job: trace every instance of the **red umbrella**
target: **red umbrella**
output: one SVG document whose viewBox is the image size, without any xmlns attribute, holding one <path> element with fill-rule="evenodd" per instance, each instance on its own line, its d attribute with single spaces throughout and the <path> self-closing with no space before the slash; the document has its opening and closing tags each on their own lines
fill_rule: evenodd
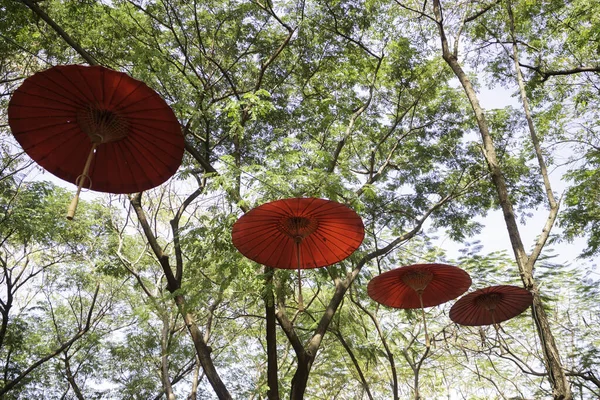
<svg viewBox="0 0 600 400">
<path fill-rule="evenodd" d="M 423 316 L 426 339 L 426 345 L 429 346 L 429 340 L 425 320 L 424 307 L 429 307 L 441 304 L 460 296 L 469 288 L 472 282 L 468 273 L 461 269 L 451 265 L 433 263 L 431 264 L 417 264 L 401 267 L 381 274 L 372 279 L 368 284 L 368 294 L 373 300 L 390 307 L 405 309 L 412 309 L 421 308 Z"/>
<path fill-rule="evenodd" d="M 506 285 L 498 285 L 477 290 L 464 296 L 455 303 L 452 307 L 449 315 L 451 320 L 459 324 L 469 326 L 494 325 L 512 318 L 520 314 L 524 311 L 532 304 L 533 298 L 530 292 L 525 289 L 516 286 Z"/>
<path fill-rule="evenodd" d="M 323 267 L 336 263 L 351 255 L 360 245 L 364 237 L 364 226 L 362 220 L 353 210 L 342 204 L 332 201 L 314 198 L 290 198 L 267 203 L 251 210 L 240 218 L 233 226 L 232 237 L 234 246 L 246 257 L 264 265 L 275 268 L 292 269 L 297 268 L 300 275 L 300 269 Z M 302 308 L 302 300 L 300 291 L 300 308 Z"/>
<path fill-rule="evenodd" d="M 181 163 L 184 147 L 184 141 L 179 122 L 171 109 L 159 95 L 143 83 L 122 73 L 98 66 L 67 65 L 53 67 L 29 77 L 14 93 L 8 107 L 9 124 L 15 137 L 24 149 L 40 166 L 62 179 L 78 185 L 78 191 L 69 213 L 71 219 L 81 188 L 84 184 L 97 191 L 113 193 L 131 193 L 146 190 L 161 184 L 174 174 Z"/>
</svg>

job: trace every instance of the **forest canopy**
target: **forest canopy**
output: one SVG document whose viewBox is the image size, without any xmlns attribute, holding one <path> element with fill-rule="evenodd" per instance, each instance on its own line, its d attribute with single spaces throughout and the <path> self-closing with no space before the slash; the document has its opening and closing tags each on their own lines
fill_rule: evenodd
<svg viewBox="0 0 600 400">
<path fill-rule="evenodd" d="M 160 0 L 0 0 L 0 397 L 59 399 L 409 399 L 595 399 L 600 397 L 600 283 L 594 259 L 600 251 L 600 58 L 600 1 L 469 0 L 465 1 L 297 0 L 200 1 Z M 185 140 L 182 165 L 168 182 L 145 192 L 118 195 L 100 194 L 81 202 L 74 221 L 64 218 L 76 186 L 51 180 L 19 145 L 9 125 L 8 102 L 26 78 L 56 65 L 97 65 L 125 73 L 149 86 L 172 108 Z M 273 269 L 246 258 L 232 245 L 232 225 L 248 211 L 273 200 L 298 197 L 324 198 L 349 206 L 363 219 L 365 239 L 355 253 L 334 265 L 303 271 L 300 282 L 294 269 Z M 533 304 L 524 313 L 499 325 L 466 328 L 451 321 L 448 313 L 454 301 L 425 309 L 428 337 L 420 310 L 395 309 L 378 304 L 366 293 L 369 281 L 388 270 L 420 262 L 457 265 L 472 277 L 471 291 L 491 285 L 516 285 L 530 292 Z M 490 214 L 503 215 L 490 240 L 510 240 L 506 249 L 488 252 L 479 240 Z M 483 108 L 482 92 L 511 97 L 510 107 Z M 587 243 L 581 255 L 569 246 L 574 239 Z M 443 248 L 452 240 L 459 253 Z M 305 304 L 299 305 L 299 282 Z M 533 229 L 535 240 L 524 238 Z"/>
</svg>

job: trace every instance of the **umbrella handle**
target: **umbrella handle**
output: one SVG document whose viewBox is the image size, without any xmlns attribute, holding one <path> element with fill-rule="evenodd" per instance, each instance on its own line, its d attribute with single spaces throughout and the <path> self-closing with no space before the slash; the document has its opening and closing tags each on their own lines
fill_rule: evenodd
<svg viewBox="0 0 600 400">
<path fill-rule="evenodd" d="M 297 271 L 299 288 L 299 292 L 298 305 L 299 311 L 304 311 L 303 297 L 302 295 L 301 274 L 301 270 L 300 266 L 301 266 L 300 244 L 300 243 L 301 242 L 296 241 L 297 261 Z"/>
<path fill-rule="evenodd" d="M 499 325 L 495 320 L 494 309 L 490 310 L 491 314 L 492 324 L 496 332 L 496 340 L 499 344 L 500 343 L 499 326 Z"/>
<path fill-rule="evenodd" d="M 76 182 L 78 182 L 78 189 L 69 206 L 66 218 L 69 220 L 73 220 L 78 203 L 81 190 L 86 176 L 90 181 L 90 188 L 91 186 L 91 180 L 88 174 L 92 159 L 95 153 L 96 148 L 98 144 L 94 142 L 86 161 L 82 174 L 77 178 Z"/>
<path fill-rule="evenodd" d="M 422 291 L 417 291 L 421 307 L 422 316 L 424 325 L 425 337 L 426 343 L 426 347 L 429 348 L 430 346 L 430 340 L 427 329 L 426 320 L 425 314 L 424 311 L 422 296 Z"/>
</svg>

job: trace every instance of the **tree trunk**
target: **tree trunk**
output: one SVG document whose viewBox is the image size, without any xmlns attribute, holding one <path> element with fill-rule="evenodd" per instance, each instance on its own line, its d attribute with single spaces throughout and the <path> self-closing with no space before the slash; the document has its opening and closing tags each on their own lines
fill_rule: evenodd
<svg viewBox="0 0 600 400">
<path fill-rule="evenodd" d="M 488 124 L 474 88 L 459 63 L 455 54 L 450 51 L 444 30 L 442 12 L 440 0 L 433 0 L 435 18 L 438 25 L 442 46 L 442 52 L 443 58 L 450 67 L 459 80 L 473 109 L 482 139 L 485 158 L 490 171 L 493 183 L 496 189 L 514 254 L 524 286 L 532 293 L 533 297 L 532 313 L 543 349 L 544 358 L 548 374 L 553 390 L 553 397 L 557 400 L 572 400 L 572 395 L 560 359 L 559 354 L 533 275 L 533 265 L 535 261 L 535 257 L 530 258 L 525 252 L 512 205 L 508 195 L 507 187 L 498 162 L 495 147 L 490 134 Z M 539 250 L 544 246 L 542 242 Z M 544 227 L 549 231 L 549 226 Z"/>
<path fill-rule="evenodd" d="M 296 371 L 292 379 L 291 385 L 291 389 L 290 400 L 303 400 L 306 389 L 311 368 L 315 357 L 305 353 L 302 357 L 298 357 L 298 363 Z"/>
<path fill-rule="evenodd" d="M 217 372 L 210 355 L 211 350 L 205 342 L 203 336 L 195 322 L 194 317 L 185 310 L 185 299 L 180 295 L 175 296 L 175 301 L 183 317 L 194 344 L 199 361 L 203 368 L 205 374 L 217 396 L 221 400 L 231 400 L 232 398 Z"/>
<path fill-rule="evenodd" d="M 510 30 L 512 38 L 512 46 L 515 69 L 520 94 L 533 145 L 543 178 L 550 209 L 550 213 L 547 224 L 535 249 L 530 257 L 526 266 L 519 265 L 524 285 L 529 289 L 533 296 L 533 304 L 532 315 L 541 340 L 547 369 L 553 388 L 554 399 L 571 399 L 572 395 L 568 381 L 561 362 L 560 357 L 542 302 L 537 285 L 533 277 L 533 267 L 544 245 L 558 212 L 558 206 L 551 188 L 547 170 L 531 114 L 528 99 L 526 95 L 525 86 L 519 63 L 519 54 L 515 35 L 514 20 L 510 3 L 508 2 L 508 10 Z"/>
<path fill-rule="evenodd" d="M 168 400 L 175 400 L 176 398 L 174 394 L 169 376 L 168 370 L 169 366 L 168 359 L 169 351 L 168 353 L 169 331 L 170 325 L 168 316 L 166 311 L 163 310 L 161 315 L 163 324 L 161 332 L 161 377 L 163 388 L 165 395 Z"/>
<path fill-rule="evenodd" d="M 270 400 L 279 400 L 278 373 L 278 368 L 276 328 L 275 303 L 273 292 L 273 276 L 274 272 L 273 268 L 265 267 L 265 287 L 266 291 L 265 296 L 266 335 L 267 351 L 267 380 L 269 388 L 267 392 L 267 398 Z"/>
</svg>

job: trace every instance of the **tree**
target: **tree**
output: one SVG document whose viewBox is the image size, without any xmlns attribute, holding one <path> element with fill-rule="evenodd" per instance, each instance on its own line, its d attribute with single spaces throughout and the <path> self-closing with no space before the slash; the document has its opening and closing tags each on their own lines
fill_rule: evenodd
<svg viewBox="0 0 600 400">
<path fill-rule="evenodd" d="M 533 274 L 533 268 L 544 246 L 556 219 L 558 211 L 558 206 L 551 188 L 544 157 L 541 151 L 529 110 L 518 58 L 518 49 L 514 29 L 514 23 L 510 2 L 507 7 L 509 18 L 509 32 L 512 36 L 513 59 L 516 65 L 516 74 L 528 124 L 530 135 L 540 168 L 540 175 L 543 179 L 550 210 L 547 221 L 531 253 L 527 255 L 522 241 L 513 206 L 513 202 L 510 198 L 508 188 L 499 160 L 496 149 L 485 114 L 481 106 L 475 89 L 458 59 L 459 43 L 459 36 L 466 24 L 481 16 L 494 7 L 495 3 L 489 4 L 471 14 L 469 9 L 463 11 L 464 15 L 456 29 L 457 33 L 453 47 L 450 45 L 446 32 L 446 24 L 443 11 L 439 0 L 434 0 L 433 5 L 433 16 L 420 13 L 433 21 L 437 26 L 441 43 L 442 56 L 459 80 L 472 107 L 482 139 L 484 155 L 496 190 L 523 284 L 533 294 L 534 302 L 532 309 L 539 335 L 544 347 L 545 362 L 551 384 L 554 390 L 553 396 L 557 399 L 570 399 L 572 396 L 554 339 Z"/>
<path fill-rule="evenodd" d="M 97 206 L 85 204 L 83 208 L 84 222 L 72 225 L 66 224 L 63 218 L 56 217 L 64 212 L 62 206 L 68 197 L 67 193 L 46 182 L 26 182 L 20 157 L 3 152 L 4 169 L 1 181 L 2 189 L 0 196 L 0 240 L 2 244 L 0 256 L 2 295 L 0 299 L 0 352 L 3 356 L 1 392 L 3 396 L 10 391 L 27 393 L 31 389 L 24 389 L 24 383 L 30 382 L 48 364 L 63 356 L 70 387 L 77 393 L 81 394 L 75 380 L 75 375 L 67 363 L 72 356 L 98 339 L 107 330 L 105 321 L 115 294 L 109 283 L 99 295 L 99 285 L 90 280 L 93 272 L 78 274 L 76 269 L 94 264 L 87 256 L 95 256 L 97 262 L 106 232 L 103 228 L 104 210 Z M 45 337 L 48 332 L 55 332 L 49 337 Z"/>
<path fill-rule="evenodd" d="M 431 311 L 433 347 L 423 347 L 420 320 L 412 313 L 385 310 L 370 302 L 364 290 L 370 277 L 403 263 L 444 260 L 445 254 L 429 244 L 427 235 L 443 231 L 461 241 L 477 233 L 482 224 L 473 219 L 498 206 L 505 211 L 512 228 L 518 226 L 514 214 L 525 213 L 548 201 L 551 227 L 558 210 L 544 176 L 545 153 L 534 145 L 523 145 L 525 135 L 545 139 L 551 114 L 538 119 L 535 106 L 544 83 L 521 71 L 522 100 L 531 102 L 533 128 L 512 109 L 471 113 L 475 98 L 463 96 L 452 81 L 461 66 L 446 45 L 441 59 L 438 35 L 451 28 L 452 18 L 441 20 L 440 3 L 426 4 L 336 1 L 292 3 L 250 2 L 115 1 L 110 3 L 59 1 L 31 2 L 27 0 L 3 6 L 15 11 L 1 21 L 7 40 L 4 71 L 13 79 L 23 78 L 44 64 L 21 65 L 26 57 L 53 63 L 84 62 L 120 69 L 150 85 L 166 99 L 180 120 L 186 141 L 186 155 L 177 176 L 159 189 L 111 200 L 100 232 L 110 240 L 91 257 L 105 280 L 127 282 L 116 302 L 129 324 L 103 340 L 60 352 L 60 370 L 75 395 L 88 393 L 78 366 L 107 359 L 122 371 L 116 378 L 105 372 L 103 379 L 115 385 L 113 395 L 134 395 L 135 386 L 146 397 L 196 396 L 226 398 L 323 398 L 331 393 L 342 398 L 425 397 L 450 392 L 451 376 L 462 373 L 491 396 L 529 395 L 540 382 L 540 360 L 547 362 L 562 343 L 527 358 L 514 347 L 535 348 L 531 327 L 523 318 L 512 322 L 522 330 L 501 341 L 485 329 L 484 350 L 473 344 L 480 331 L 470 331 L 463 343 L 458 328 L 446 321 L 447 306 Z M 306 273 L 302 282 L 307 307 L 300 309 L 291 272 L 262 267 L 242 257 L 230 243 L 231 226 L 240 214 L 265 201 L 294 196 L 324 197 L 351 205 L 364 219 L 367 238 L 359 251 L 338 265 Z M 520 35 L 533 35 L 526 22 L 543 23 L 545 19 L 525 14 L 526 4 L 514 3 L 513 29 L 507 3 L 472 3 L 474 14 L 466 14 L 464 30 L 455 31 L 470 46 L 500 42 L 498 52 L 484 59 L 506 84 L 529 56 Z M 523 275 L 524 284 L 536 294 L 535 315 L 544 319 L 545 310 L 533 279 L 533 266 L 549 236 L 547 228 L 530 255 L 512 229 L 518 266 L 504 261 L 503 270 Z M 559 368 L 551 373 L 590 387 L 596 377 L 587 369 Z M 484 281 L 479 265 L 487 259 L 472 254 L 464 267 Z M 55 319 L 73 327 L 76 322 L 64 310 Z M 500 383 L 514 380 L 527 388 L 503 389 Z M 505 372 L 516 364 L 524 368 L 521 374 Z M 462 386 L 465 395 L 478 396 L 469 386 Z M 547 336 L 549 323 L 541 322 L 540 329 Z M 487 124 L 482 145 L 476 138 Z"/>
</svg>

